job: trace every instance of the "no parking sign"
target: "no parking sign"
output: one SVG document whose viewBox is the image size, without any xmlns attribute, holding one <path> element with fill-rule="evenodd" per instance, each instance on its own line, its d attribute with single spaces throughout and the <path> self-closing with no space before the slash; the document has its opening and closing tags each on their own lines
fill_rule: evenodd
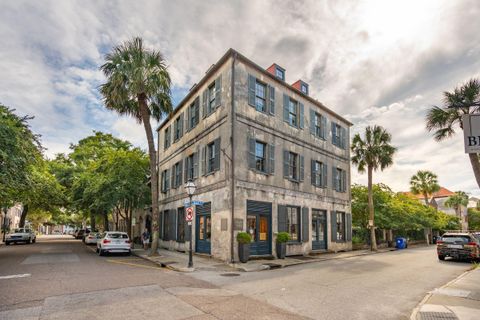
<svg viewBox="0 0 480 320">
<path fill-rule="evenodd" d="M 186 214 L 185 218 L 187 222 L 191 222 L 193 218 L 193 209 L 192 207 L 188 207 L 186 210 Z"/>
</svg>

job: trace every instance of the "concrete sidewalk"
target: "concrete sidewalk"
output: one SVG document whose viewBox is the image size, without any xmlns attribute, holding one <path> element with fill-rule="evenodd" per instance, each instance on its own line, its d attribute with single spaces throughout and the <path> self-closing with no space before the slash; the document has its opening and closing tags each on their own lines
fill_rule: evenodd
<svg viewBox="0 0 480 320">
<path fill-rule="evenodd" d="M 187 268 L 188 262 L 188 253 L 185 253 L 163 249 L 157 249 L 158 256 L 149 256 L 149 251 L 146 251 L 141 248 L 136 248 L 131 251 L 135 255 L 148 260 L 175 271 L 184 272 L 191 272 L 195 270 L 226 272 L 233 272 L 237 271 L 244 272 L 251 272 L 281 268 L 302 264 L 310 263 L 335 259 L 343 259 L 366 255 L 382 253 L 397 250 L 392 248 L 379 249 L 376 253 L 369 250 L 359 250 L 346 252 L 332 253 L 323 253 L 315 255 L 286 257 L 285 259 L 260 259 L 250 260 L 246 263 L 225 263 L 219 260 L 214 259 L 208 256 L 195 254 L 193 257 L 194 269 Z"/>
<path fill-rule="evenodd" d="M 476 268 L 468 271 L 452 281 L 441 287 L 434 290 L 427 295 L 412 313 L 411 320 L 442 319 L 450 319 L 469 320 L 480 319 L 480 268 Z"/>
</svg>

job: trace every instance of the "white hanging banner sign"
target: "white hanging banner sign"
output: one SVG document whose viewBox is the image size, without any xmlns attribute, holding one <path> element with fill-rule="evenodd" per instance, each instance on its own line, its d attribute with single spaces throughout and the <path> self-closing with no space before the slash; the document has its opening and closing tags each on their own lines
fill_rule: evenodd
<svg viewBox="0 0 480 320">
<path fill-rule="evenodd" d="M 467 114 L 462 116 L 462 121 L 463 125 L 465 148 L 465 153 L 480 153 L 480 114 Z"/>
</svg>

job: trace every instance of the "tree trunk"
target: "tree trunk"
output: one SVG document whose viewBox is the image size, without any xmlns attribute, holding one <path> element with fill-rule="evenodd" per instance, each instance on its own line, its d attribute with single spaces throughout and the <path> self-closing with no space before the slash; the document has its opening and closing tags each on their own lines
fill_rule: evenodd
<svg viewBox="0 0 480 320">
<path fill-rule="evenodd" d="M 92 212 L 90 214 L 90 226 L 92 233 L 96 228 L 96 219 L 95 214 L 96 213 Z"/>
<path fill-rule="evenodd" d="M 147 138 L 149 155 L 150 163 L 150 171 L 152 203 L 152 243 L 151 247 L 152 249 L 150 255 L 154 255 L 157 253 L 159 233 L 159 228 L 158 224 L 159 216 L 158 193 L 158 180 L 156 158 L 156 153 L 153 136 L 152 129 L 150 123 L 150 113 L 147 104 L 145 96 L 139 96 L 138 101 L 139 107 Z"/>
<path fill-rule="evenodd" d="M 424 194 L 425 205 L 428 207 L 429 206 L 428 195 L 429 194 L 425 193 Z"/>
<path fill-rule="evenodd" d="M 24 205 L 21 216 L 19 224 L 20 229 L 21 228 L 25 227 L 26 218 L 29 208 L 27 203 L 26 205 Z"/>
<path fill-rule="evenodd" d="M 472 167 L 477 184 L 480 188 L 480 163 L 479 158 L 477 153 L 469 153 L 469 157 Z"/>
<path fill-rule="evenodd" d="M 109 231 L 109 225 L 108 216 L 108 212 L 106 211 L 103 212 L 104 226 L 104 231 Z"/>
<path fill-rule="evenodd" d="M 368 202 L 369 218 L 372 222 L 371 226 L 370 224 L 371 232 L 371 251 L 377 251 L 376 237 L 375 233 L 374 214 L 373 194 L 372 175 L 373 171 L 371 167 L 369 165 L 368 170 Z"/>
</svg>

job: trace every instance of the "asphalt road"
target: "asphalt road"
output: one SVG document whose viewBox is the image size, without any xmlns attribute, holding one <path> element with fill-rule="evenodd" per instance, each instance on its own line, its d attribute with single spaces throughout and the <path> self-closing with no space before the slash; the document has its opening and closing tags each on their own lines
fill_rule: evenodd
<svg viewBox="0 0 480 320">
<path fill-rule="evenodd" d="M 279 307 L 293 313 L 315 319 L 409 319 L 412 310 L 424 297 L 426 293 L 449 282 L 472 266 L 467 262 L 441 261 L 437 259 L 435 246 L 429 246 L 356 257 L 318 262 L 268 271 L 247 273 L 235 278 L 226 278 L 211 272 L 195 272 L 192 276 L 218 286 Z"/>
<path fill-rule="evenodd" d="M 303 318 L 281 309 L 234 292 L 222 289 L 205 281 L 161 268 L 154 264 L 133 256 L 114 256 L 100 257 L 94 253 L 94 247 L 87 246 L 69 236 L 39 237 L 36 244 L 24 245 L 0 246 L 0 320 L 9 319 L 35 320 L 40 319 L 193 319 L 201 320 L 216 319 L 299 319 Z"/>
</svg>

